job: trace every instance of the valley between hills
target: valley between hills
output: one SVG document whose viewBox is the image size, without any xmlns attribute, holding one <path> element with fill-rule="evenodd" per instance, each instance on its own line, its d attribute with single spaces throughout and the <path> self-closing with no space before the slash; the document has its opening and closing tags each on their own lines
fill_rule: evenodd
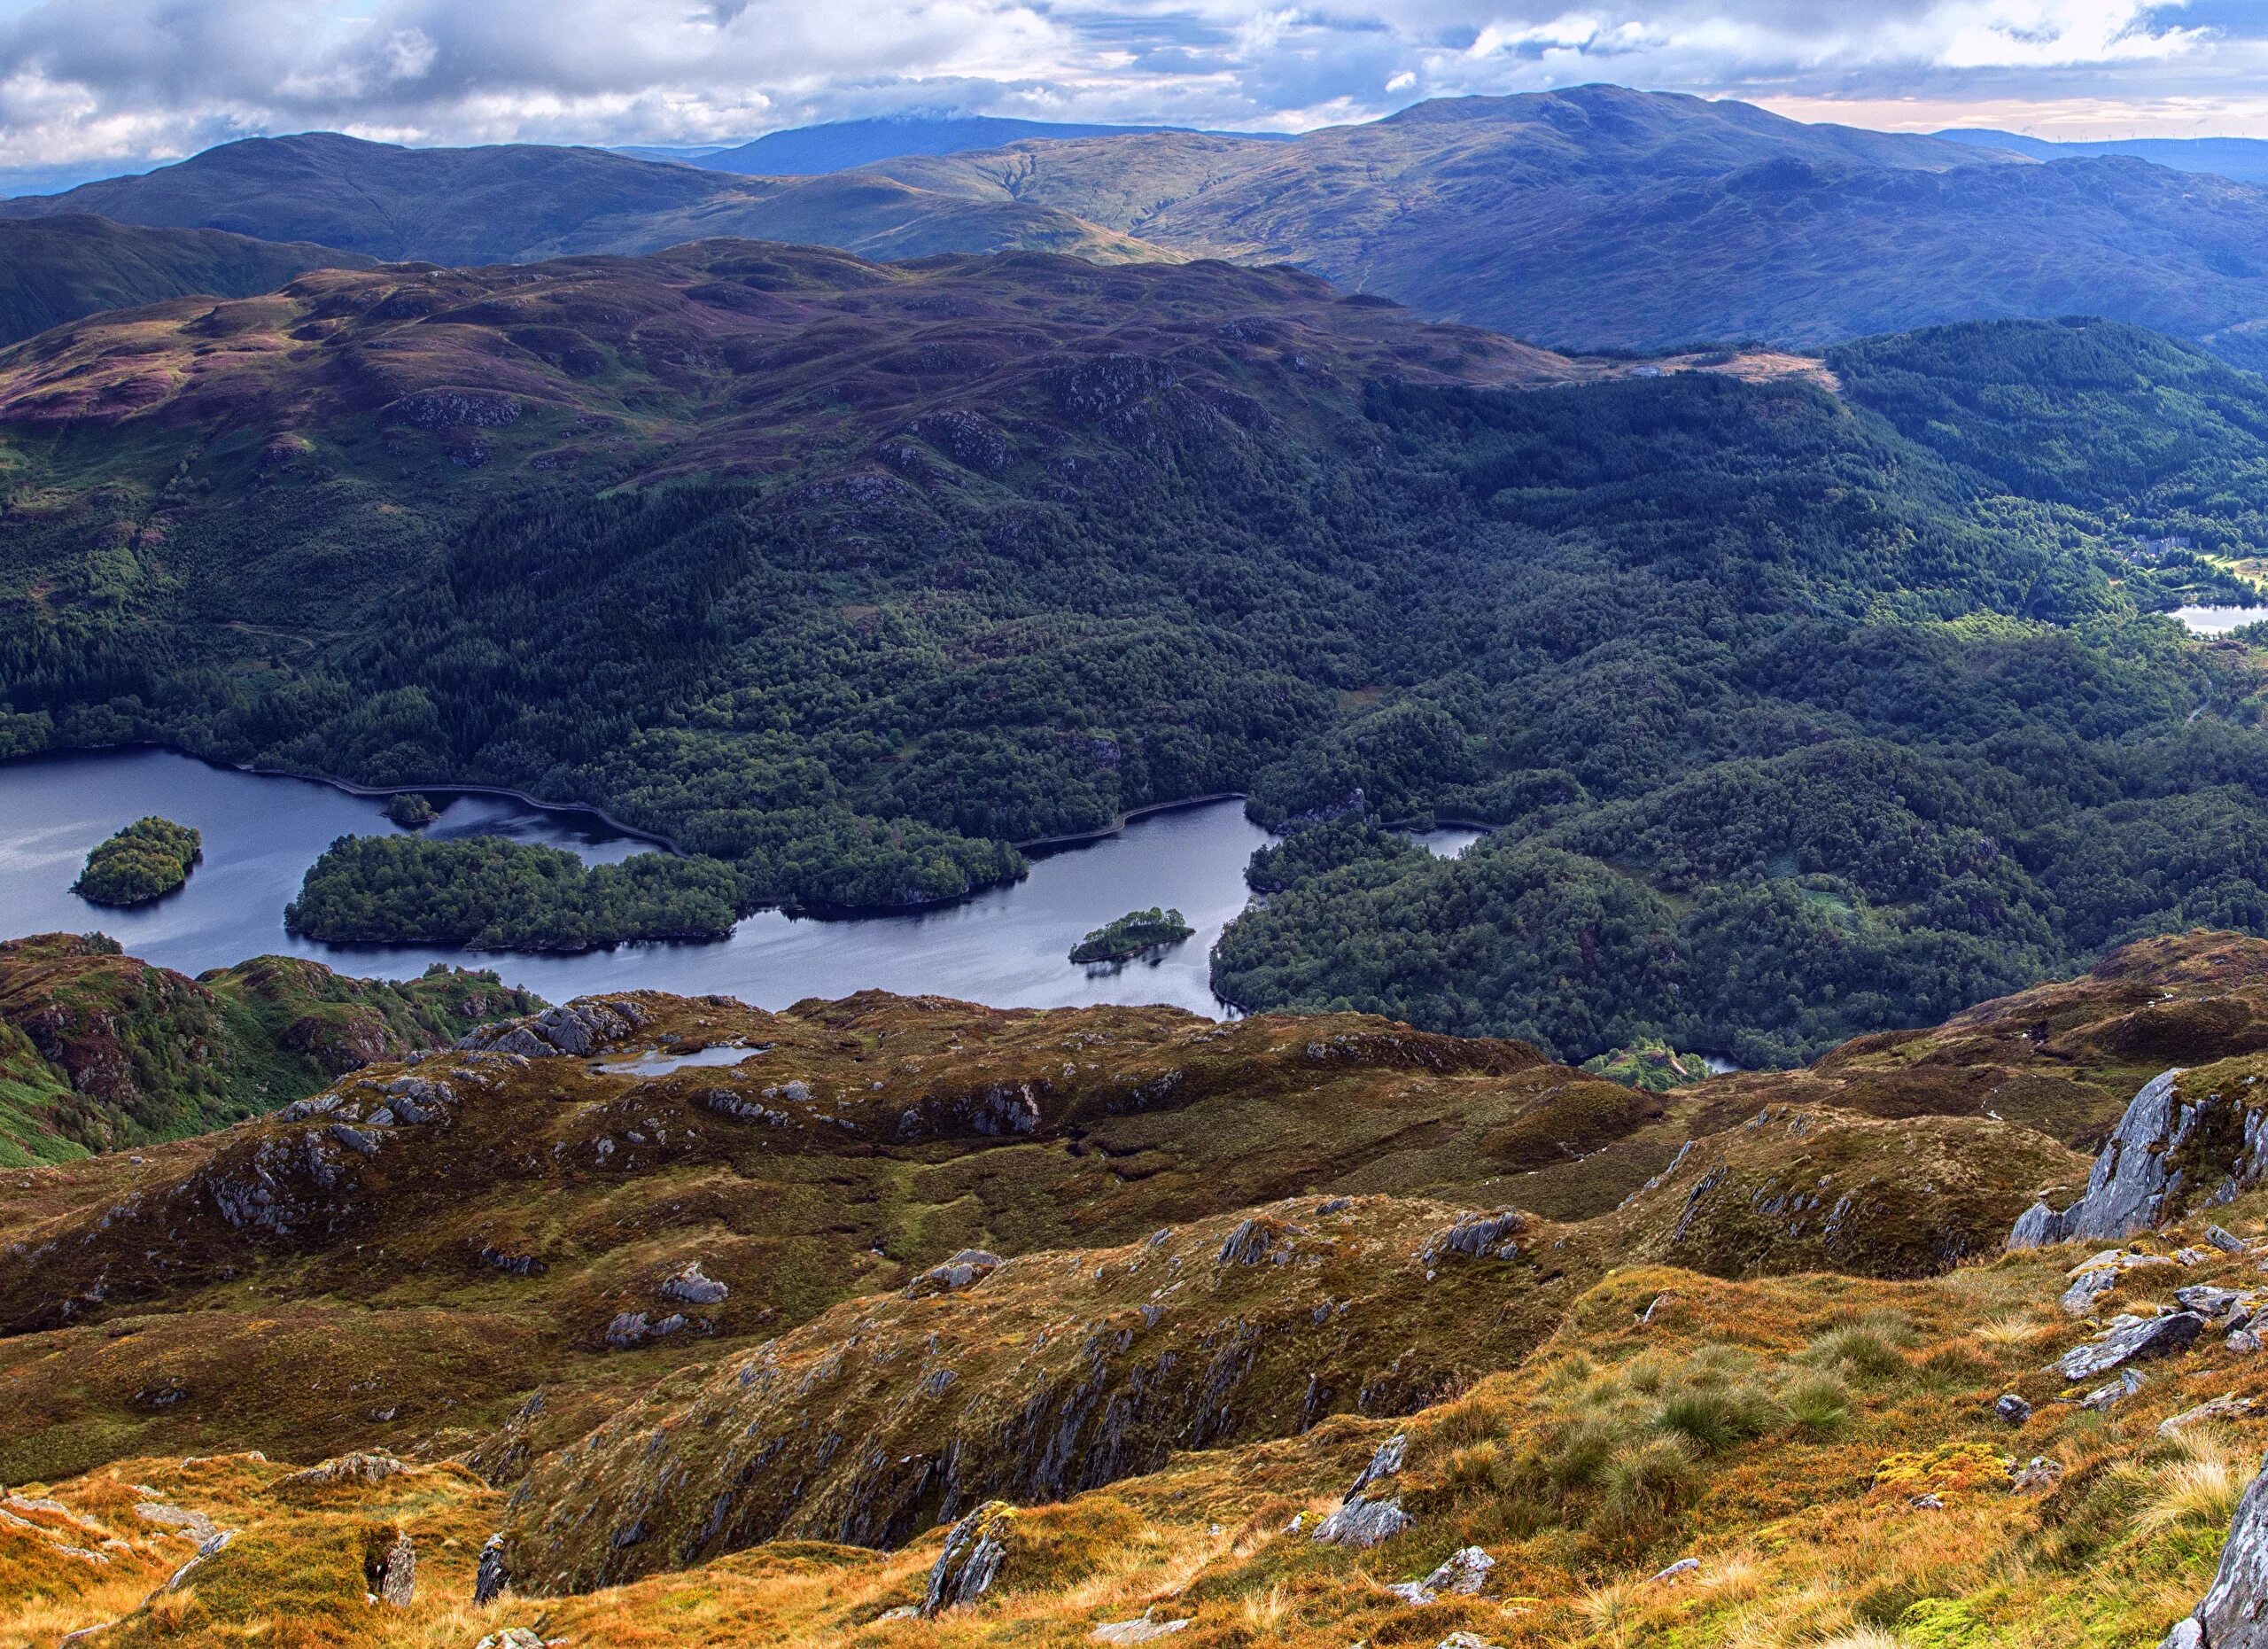
<svg viewBox="0 0 2268 1649">
<path fill-rule="evenodd" d="M 0 887 L 77 903 L 0 939 L 0 1649 L 260 1644 L 268 1649 L 1171 1645 L 1177 1649 L 2268 1649 L 2268 192 L 2132 156 L 1798 124 L 1744 104 L 1587 87 L 1446 100 L 1301 136 L 1003 125 L 885 154 L 871 129 L 684 152 L 264 136 L 0 210 Z M 1045 966 L 1138 968 L 1176 945 L 1209 1007 L 986 1006 L 926 978 L 904 994 L 716 975 L 535 993 L 530 958 L 700 964 L 743 923 L 936 922 L 1028 877 L 1041 849 L 1203 797 L 1225 812 L 1229 901 L 1113 877 Z M 235 782 L 359 787 L 288 848 L 116 799 L 71 764 L 129 760 Z M 278 953 L 156 965 L 201 898 Z M 16 758 L 44 763 L 44 810 L 7 811 Z"/>
</svg>

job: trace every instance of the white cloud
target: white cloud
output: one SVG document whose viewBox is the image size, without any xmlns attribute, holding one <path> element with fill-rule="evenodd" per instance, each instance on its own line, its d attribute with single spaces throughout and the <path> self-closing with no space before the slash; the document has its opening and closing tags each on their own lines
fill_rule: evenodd
<svg viewBox="0 0 2268 1649">
<path fill-rule="evenodd" d="M 1753 97 L 1820 114 L 1905 101 L 1933 110 L 2103 107 L 2111 120 L 2190 130 L 2224 111 L 2223 129 L 2268 130 L 2254 88 L 2268 63 L 2268 21 L 2243 0 L 46 0 L 12 8 L 0 0 L 0 150 L 18 166 L 180 152 L 251 132 L 330 128 L 420 142 L 715 140 L 815 119 L 944 105 L 1055 118 L 1141 119 L 1293 128 L 1375 114 L 1422 97 L 1527 90 L 1588 80 Z"/>
</svg>

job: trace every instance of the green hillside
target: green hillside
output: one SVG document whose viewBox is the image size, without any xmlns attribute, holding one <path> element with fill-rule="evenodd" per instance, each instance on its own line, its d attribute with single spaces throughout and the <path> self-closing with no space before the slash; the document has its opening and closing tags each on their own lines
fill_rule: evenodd
<svg viewBox="0 0 2268 1649">
<path fill-rule="evenodd" d="M 266 956 L 191 978 L 123 955 L 116 943 L 98 934 L 0 939 L 0 1166 L 20 1167 L 181 1138 L 272 1110 L 365 1063 L 452 1042 L 478 1023 L 540 1007 L 540 1000 L 501 985 L 494 974 L 438 968 L 407 984 L 355 979 L 299 959 Z"/>
<path fill-rule="evenodd" d="M 453 777 L 591 802 L 684 844 L 704 902 L 917 905 L 1016 874 L 1012 843 L 1099 828 L 1131 806 L 1238 789 L 1271 827 L 1441 815 L 1505 827 L 1458 861 L 1422 860 L 1361 834 L 1263 870 L 1282 889 L 1223 942 L 1216 981 L 1246 1006 L 1372 1008 L 1443 1030 L 1526 1036 L 1572 1059 L 1649 1037 L 1779 1062 L 1863 1031 L 1926 1021 L 2166 926 L 2263 926 L 2260 696 L 2248 650 L 2196 645 L 2148 611 L 2244 587 L 2196 552 L 2134 548 L 2173 526 L 2224 552 L 2245 548 L 2268 388 L 2184 346 L 2129 328 L 2023 323 L 1877 343 L 1818 362 L 1719 354 L 1651 364 L 1563 358 L 1335 293 L 1304 276 L 1208 264 L 1104 268 L 1034 254 L 879 266 L 812 250 L 715 242 L 654 259 L 574 261 L 514 271 L 323 274 L 243 305 L 152 311 L 0 359 L 0 406 L 21 527 L 4 546 L 4 728 L 20 748 L 160 738 L 216 757 L 388 783 Z M 451 929 L 558 943 L 437 883 L 416 898 Z"/>
<path fill-rule="evenodd" d="M 273 289 L 309 268 L 370 267 L 369 258 L 314 245 L 201 229 L 136 228 L 76 213 L 48 218 L 0 222 L 0 343 L 10 343 L 85 315 L 202 293 L 240 299 Z"/>
</svg>

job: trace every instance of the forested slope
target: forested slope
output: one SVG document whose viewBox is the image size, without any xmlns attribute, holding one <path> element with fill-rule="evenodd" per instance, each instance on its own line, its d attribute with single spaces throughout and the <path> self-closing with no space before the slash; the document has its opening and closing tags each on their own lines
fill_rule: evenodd
<svg viewBox="0 0 2268 1649">
<path fill-rule="evenodd" d="M 0 731 L 17 748 L 158 737 L 213 755 L 402 784 L 464 778 L 598 803 L 730 868 L 736 904 L 902 904 L 951 896 L 1019 869 L 1008 843 L 1098 827 L 1130 805 L 1239 788 L 1270 825 L 1444 814 L 1509 827 L 1454 865 L 1381 855 L 1363 831 L 1304 861 L 1222 947 L 1219 984 L 1248 1005 L 1373 1007 L 1427 1025 L 1532 1036 L 1568 1058 L 1647 1034 L 1777 1060 L 1864 1029 L 1922 1021 L 2169 924 L 2261 925 L 2262 754 L 2252 653 L 2197 646 L 2144 611 L 2242 587 L 2167 533 L 2226 553 L 2250 546 L 2264 387 L 2183 346 L 2117 326 L 2022 323 L 1873 344 L 1817 362 L 1718 354 L 1651 365 L 1557 357 L 1270 271 L 1206 264 L 1107 268 L 1031 254 L 882 267 L 811 250 L 719 242 L 662 256 L 485 271 L 320 274 L 245 304 L 162 308 L 35 340 L 0 359 L 0 412 L 12 492 Z"/>
</svg>

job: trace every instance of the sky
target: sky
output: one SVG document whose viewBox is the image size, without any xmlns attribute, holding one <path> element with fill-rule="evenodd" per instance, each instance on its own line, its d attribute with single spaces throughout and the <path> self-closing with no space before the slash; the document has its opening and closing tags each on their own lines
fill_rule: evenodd
<svg viewBox="0 0 2268 1649">
<path fill-rule="evenodd" d="M 817 121 L 938 111 L 1291 131 L 1373 118 L 1430 97 L 1537 90 L 1595 82 L 1749 99 L 1790 116 L 1906 130 L 1988 125 L 2054 138 L 2268 135 L 2268 0 L 1328 0 L 1311 5 L 1259 0 L 0 0 L 0 176 L 88 177 L 179 157 L 235 137 L 322 128 L 404 143 L 718 144 Z"/>
</svg>

